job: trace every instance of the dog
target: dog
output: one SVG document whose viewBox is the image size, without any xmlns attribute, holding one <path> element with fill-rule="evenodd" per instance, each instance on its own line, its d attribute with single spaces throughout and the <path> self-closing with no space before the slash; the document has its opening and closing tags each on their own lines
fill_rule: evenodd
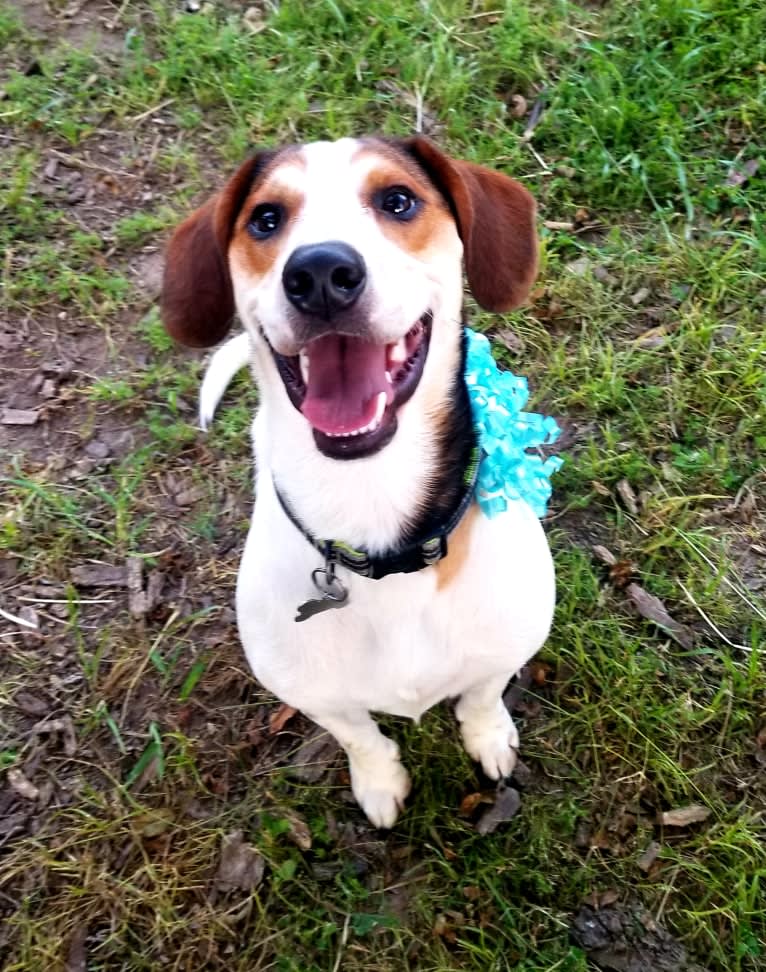
<svg viewBox="0 0 766 972">
<path fill-rule="evenodd" d="M 515 765 L 519 736 L 501 697 L 509 679 L 545 643 L 555 602 L 555 570 L 538 516 L 520 499 L 490 520 L 478 507 L 472 488 L 479 446 L 464 376 L 463 274 L 477 303 L 492 312 L 506 312 L 525 301 L 537 273 L 536 207 L 527 189 L 503 174 L 451 157 L 419 135 L 398 140 L 378 137 L 309 143 L 260 152 L 241 165 L 221 190 L 177 227 L 167 247 L 161 302 L 163 320 L 171 336 L 192 347 L 210 347 L 222 341 L 237 313 L 245 329 L 214 353 L 201 388 L 201 424 L 207 426 L 233 374 L 250 362 L 260 392 L 252 429 L 256 467 L 256 500 L 238 576 L 236 600 L 240 636 L 252 671 L 262 685 L 333 734 L 348 756 L 353 795 L 373 825 L 392 827 L 411 787 L 396 743 L 379 730 L 372 712 L 416 719 L 438 702 L 454 697 L 464 748 L 492 779 L 508 776 Z"/>
</svg>

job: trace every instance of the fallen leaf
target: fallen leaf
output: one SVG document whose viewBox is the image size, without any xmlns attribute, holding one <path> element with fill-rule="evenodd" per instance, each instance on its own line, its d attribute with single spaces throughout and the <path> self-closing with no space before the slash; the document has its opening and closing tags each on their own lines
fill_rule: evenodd
<svg viewBox="0 0 766 972">
<path fill-rule="evenodd" d="M 621 589 L 625 588 L 632 580 L 634 575 L 634 568 L 632 563 L 627 560 L 621 560 L 612 565 L 609 570 L 609 580 L 616 588 Z"/>
<path fill-rule="evenodd" d="M 591 268 L 591 261 L 588 257 L 584 255 L 566 264 L 566 269 L 568 270 L 576 276 L 581 277 L 585 276 Z"/>
<path fill-rule="evenodd" d="M 623 478 L 616 485 L 616 490 L 625 507 L 632 516 L 637 517 L 639 513 L 637 497 L 632 487 L 627 479 Z"/>
<path fill-rule="evenodd" d="M 510 113 L 513 117 L 518 119 L 522 118 L 526 115 L 528 108 L 528 104 L 526 99 L 522 94 L 512 94 L 509 100 Z"/>
<path fill-rule="evenodd" d="M 298 709 L 283 703 L 269 715 L 269 734 L 274 735 L 283 730 L 285 726 L 297 713 Z"/>
<path fill-rule="evenodd" d="M 175 501 L 178 506 L 190 506 L 199 501 L 205 498 L 206 494 L 205 490 L 201 487 L 193 487 L 179 492 L 175 495 Z"/>
<path fill-rule="evenodd" d="M 74 755 L 77 749 L 77 743 L 75 730 L 73 722 L 70 716 L 65 716 L 61 718 L 44 720 L 34 725 L 31 732 L 36 735 L 51 734 L 61 734 L 62 738 L 62 743 L 65 754 L 70 757 Z"/>
<path fill-rule="evenodd" d="M 87 956 L 85 946 L 89 931 L 88 926 L 83 924 L 77 927 L 70 938 L 65 968 L 65 972 L 86 972 L 87 968 Z"/>
<path fill-rule="evenodd" d="M 39 789 L 18 769 L 12 768 L 7 771 L 7 779 L 10 786 L 16 794 L 25 799 L 31 801 L 37 800 L 39 793 Z"/>
<path fill-rule="evenodd" d="M 495 335 L 496 339 L 508 349 L 511 353 L 520 354 L 524 351 L 525 345 L 522 339 L 511 328 L 502 328 Z"/>
<path fill-rule="evenodd" d="M 128 575 L 125 567 L 102 564 L 89 564 L 71 568 L 70 575 L 72 581 L 76 586 L 91 587 L 125 587 L 128 583 Z"/>
<path fill-rule="evenodd" d="M 35 409 L 18 409 L 5 407 L 0 414 L 0 424 L 7 425 L 30 426 L 36 424 L 40 417 L 40 411 Z"/>
<path fill-rule="evenodd" d="M 494 804 L 485 811 L 476 823 L 476 831 L 483 836 L 494 833 L 501 824 L 511 820 L 521 807 L 521 799 L 518 791 L 508 786 L 500 785 L 497 790 Z"/>
<path fill-rule="evenodd" d="M 760 163 L 758 159 L 750 159 L 739 168 L 732 166 L 725 181 L 725 185 L 731 187 L 738 187 L 742 185 L 755 175 L 759 167 Z"/>
<path fill-rule="evenodd" d="M 656 841 L 651 841 L 643 853 L 639 857 L 636 862 L 639 869 L 645 872 L 649 871 L 659 855 L 662 846 Z"/>
<path fill-rule="evenodd" d="M 323 777 L 336 760 L 340 752 L 340 746 L 330 734 L 322 730 L 318 730 L 316 734 L 301 742 L 300 746 L 290 761 L 287 773 L 291 778 L 308 783 L 316 783 Z"/>
<path fill-rule="evenodd" d="M 46 715 L 50 709 L 50 704 L 44 699 L 25 690 L 20 690 L 14 697 L 14 703 L 24 714 L 39 718 Z"/>
<path fill-rule="evenodd" d="M 310 829 L 305 820 L 297 814 L 292 813 L 284 817 L 290 826 L 286 833 L 290 840 L 303 851 L 307 851 L 311 849 L 312 845 L 312 837 Z"/>
<path fill-rule="evenodd" d="M 641 287 L 630 296 L 631 303 L 635 306 L 637 306 L 645 300 L 650 294 L 650 290 L 645 287 Z"/>
<path fill-rule="evenodd" d="M 458 812 L 461 817 L 470 817 L 481 804 L 492 802 L 492 796 L 485 792 L 478 791 L 467 795 L 462 799 Z"/>
<path fill-rule="evenodd" d="M 228 892 L 234 890 L 251 891 L 261 883 L 265 872 L 265 861 L 261 854 L 251 845 L 244 842 L 242 831 L 238 830 L 225 835 L 222 840 L 219 862 L 214 881 L 215 887 L 222 892 Z"/>
<path fill-rule="evenodd" d="M 650 348 L 658 348 L 662 346 L 667 342 L 668 332 L 666 325 L 661 325 L 647 330 L 634 339 L 633 343 L 641 347 Z"/>
<path fill-rule="evenodd" d="M 597 559 L 603 563 L 611 567 L 615 566 L 617 563 L 617 559 L 607 548 L 602 545 L 593 545 L 592 550 Z"/>
<path fill-rule="evenodd" d="M 660 599 L 650 594 L 642 587 L 635 582 L 629 584 L 626 588 L 626 593 L 640 615 L 647 620 L 655 624 L 663 630 L 686 650 L 690 650 L 694 644 L 694 639 L 691 631 L 671 616 Z"/>
<path fill-rule="evenodd" d="M 712 811 L 708 807 L 693 804 L 688 806 L 659 813 L 658 820 L 660 824 L 665 826 L 684 827 L 707 820 Z"/>
</svg>

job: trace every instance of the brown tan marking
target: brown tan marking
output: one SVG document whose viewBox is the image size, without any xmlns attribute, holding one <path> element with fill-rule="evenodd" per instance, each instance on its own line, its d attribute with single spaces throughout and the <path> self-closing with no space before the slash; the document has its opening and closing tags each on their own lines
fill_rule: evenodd
<svg viewBox="0 0 766 972">
<path fill-rule="evenodd" d="M 455 223 L 441 194 L 433 186 L 418 165 L 404 153 L 385 143 L 372 141 L 363 144 L 352 160 L 371 159 L 375 163 L 365 180 L 361 193 L 362 203 L 374 210 L 380 231 L 390 240 L 413 254 L 422 255 L 433 247 L 439 245 L 443 234 Z M 410 189 L 421 202 L 422 210 L 410 221 L 394 219 L 372 207 L 375 197 L 380 191 L 399 186 Z"/>
<path fill-rule="evenodd" d="M 248 274 L 252 283 L 256 283 L 268 273 L 281 251 L 288 229 L 288 223 L 296 219 L 304 203 L 304 196 L 292 183 L 280 177 L 286 168 L 300 169 L 304 167 L 302 159 L 296 155 L 284 164 L 273 167 L 264 180 L 260 180 L 246 199 L 239 214 L 229 248 L 230 258 L 239 270 Z M 248 220 L 255 207 L 265 203 L 278 204 L 284 210 L 285 222 L 280 231 L 265 240 L 254 239 L 247 228 Z"/>
<path fill-rule="evenodd" d="M 448 551 L 447 556 L 436 564 L 434 569 L 437 573 L 437 590 L 440 591 L 447 587 L 457 576 L 467 559 L 470 551 L 471 534 L 479 513 L 478 505 L 473 502 L 455 530 L 448 539 Z"/>
</svg>

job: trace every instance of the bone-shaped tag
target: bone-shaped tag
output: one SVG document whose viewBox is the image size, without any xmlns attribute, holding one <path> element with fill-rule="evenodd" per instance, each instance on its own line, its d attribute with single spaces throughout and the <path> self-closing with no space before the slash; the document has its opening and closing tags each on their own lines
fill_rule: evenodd
<svg viewBox="0 0 766 972">
<path fill-rule="evenodd" d="M 304 621 L 322 612 L 332 609 L 344 607 L 347 603 L 346 596 L 339 600 L 326 595 L 321 598 L 311 599 L 298 606 L 296 615 L 294 621 L 299 622 Z"/>
<path fill-rule="evenodd" d="M 346 588 L 334 572 L 334 564 L 329 563 L 325 568 L 318 568 L 312 572 L 312 581 L 322 597 L 310 599 L 298 606 L 294 621 L 302 622 L 324 611 L 345 606 L 348 602 L 348 592 Z"/>
</svg>

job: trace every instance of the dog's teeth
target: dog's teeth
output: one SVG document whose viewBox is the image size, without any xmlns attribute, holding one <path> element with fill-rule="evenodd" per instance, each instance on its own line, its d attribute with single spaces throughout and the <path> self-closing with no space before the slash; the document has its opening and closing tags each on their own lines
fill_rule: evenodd
<svg viewBox="0 0 766 972">
<path fill-rule="evenodd" d="M 407 360 L 407 354 L 406 339 L 402 338 L 392 346 L 389 352 L 389 360 L 393 363 L 402 363 Z"/>
<path fill-rule="evenodd" d="M 382 391 L 377 395 L 375 416 L 370 425 L 377 427 L 382 419 L 387 403 L 387 395 L 385 391 Z"/>
<path fill-rule="evenodd" d="M 389 383 L 389 384 L 393 384 L 393 379 L 392 375 L 390 371 L 386 371 L 385 373 L 386 379 Z"/>
<path fill-rule="evenodd" d="M 301 351 L 299 355 L 299 364 L 302 377 L 305 384 L 308 384 L 309 366 L 309 357 L 307 351 Z"/>
</svg>

